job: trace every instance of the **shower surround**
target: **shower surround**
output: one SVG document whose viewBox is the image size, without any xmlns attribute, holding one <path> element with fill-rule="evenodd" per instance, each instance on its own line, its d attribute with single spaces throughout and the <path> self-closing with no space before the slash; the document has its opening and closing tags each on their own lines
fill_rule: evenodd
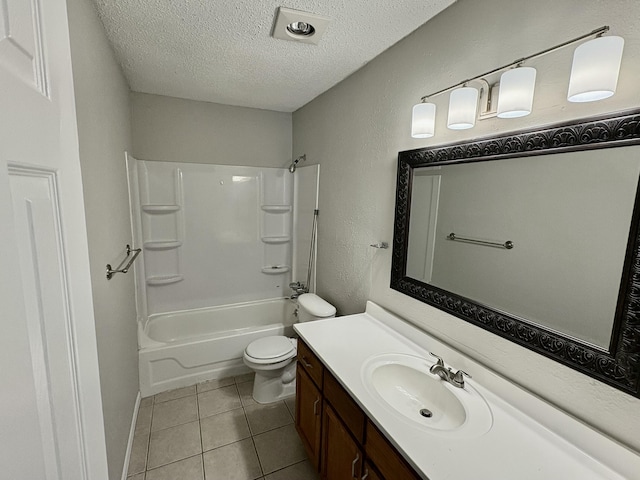
<svg viewBox="0 0 640 480">
<path fill-rule="evenodd" d="M 209 379 L 248 372 L 241 359 L 243 350 L 249 342 L 262 336 L 291 333 L 295 306 L 287 297 L 292 274 L 295 224 L 294 217 L 294 177 L 296 181 L 296 203 L 315 206 L 317 199 L 318 166 L 305 167 L 293 174 L 285 168 L 271 168 L 136 160 L 128 157 L 134 235 L 143 252 L 135 270 L 136 282 L 141 392 L 143 396 Z"/>
</svg>

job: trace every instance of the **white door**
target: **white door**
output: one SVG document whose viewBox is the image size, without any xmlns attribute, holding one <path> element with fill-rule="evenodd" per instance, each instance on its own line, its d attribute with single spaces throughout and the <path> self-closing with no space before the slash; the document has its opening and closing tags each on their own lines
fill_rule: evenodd
<svg viewBox="0 0 640 480">
<path fill-rule="evenodd" d="M 45 480 L 107 479 L 106 459 L 88 259 L 71 70 L 66 5 L 65 0 L 0 0 L 0 365 L 0 478 L 15 480 Z"/>
</svg>

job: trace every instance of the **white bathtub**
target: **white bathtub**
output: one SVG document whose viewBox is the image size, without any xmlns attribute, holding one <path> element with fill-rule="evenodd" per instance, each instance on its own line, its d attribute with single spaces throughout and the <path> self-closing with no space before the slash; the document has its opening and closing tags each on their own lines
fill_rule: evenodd
<svg viewBox="0 0 640 480">
<path fill-rule="evenodd" d="M 170 389 L 191 385 L 203 381 L 250 372 L 242 361 L 243 351 L 252 340 L 271 335 L 293 335 L 292 325 L 295 321 L 295 302 L 285 298 L 268 300 L 150 316 L 146 326 L 139 323 L 138 333 L 139 341 L 139 367 L 141 396 L 145 397 Z"/>
</svg>

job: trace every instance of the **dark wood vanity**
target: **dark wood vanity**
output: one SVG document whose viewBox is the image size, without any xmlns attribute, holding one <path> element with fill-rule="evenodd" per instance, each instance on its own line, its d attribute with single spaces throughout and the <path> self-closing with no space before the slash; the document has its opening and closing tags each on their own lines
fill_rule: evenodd
<svg viewBox="0 0 640 480">
<path fill-rule="evenodd" d="M 298 346 L 296 381 L 296 428 L 313 465 L 320 472 L 322 480 L 412 480 L 421 478 L 376 427 L 318 358 L 300 338 Z"/>
</svg>

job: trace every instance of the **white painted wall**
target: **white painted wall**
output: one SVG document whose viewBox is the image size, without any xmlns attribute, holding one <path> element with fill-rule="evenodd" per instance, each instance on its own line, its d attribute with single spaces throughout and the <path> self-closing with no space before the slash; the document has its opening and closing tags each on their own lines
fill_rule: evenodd
<svg viewBox="0 0 640 480">
<path fill-rule="evenodd" d="M 124 152 L 132 148 L 128 86 L 113 55 L 91 0 L 68 0 L 72 60 L 76 102 L 80 155 L 84 193 L 98 353 L 109 471 L 109 479 L 121 478 L 131 420 L 138 390 L 137 345 L 133 275 L 117 275 L 108 282 L 105 276 L 105 264 L 117 265 L 125 256 L 125 245 L 131 242 L 127 181 Z"/>
<path fill-rule="evenodd" d="M 388 308 L 503 375 L 563 409 L 635 449 L 640 451 L 640 415 L 640 400 L 390 289 L 391 250 L 373 250 L 368 244 L 381 240 L 392 241 L 397 157 L 398 151 L 446 143 L 631 108 L 638 105 L 637 79 L 640 75 L 640 32 L 637 28 L 640 6 L 636 0 L 599 1 L 595 0 L 540 0 L 535 2 L 504 0 L 461 0 L 342 82 L 293 114 L 294 155 L 306 153 L 308 164 L 321 163 L 323 178 L 320 187 L 318 293 L 337 306 L 341 314 L 363 311 L 367 297 Z M 473 130 L 455 132 L 445 129 L 447 96 L 438 98 L 437 136 L 429 141 L 410 138 L 411 107 L 423 95 L 587 32 L 604 24 L 610 25 L 613 32 L 627 39 L 617 95 L 596 104 L 570 104 L 565 101 L 572 52 L 570 48 L 531 63 L 539 70 L 533 115 L 519 119 L 481 121 Z"/>
<path fill-rule="evenodd" d="M 288 113 L 232 106 L 133 92 L 131 96 L 132 106 L 132 123 L 134 143 L 133 155 L 140 160 L 157 160 L 177 162 L 188 162 L 265 167 L 287 167 L 291 162 L 292 134 L 292 114 Z"/>
</svg>

